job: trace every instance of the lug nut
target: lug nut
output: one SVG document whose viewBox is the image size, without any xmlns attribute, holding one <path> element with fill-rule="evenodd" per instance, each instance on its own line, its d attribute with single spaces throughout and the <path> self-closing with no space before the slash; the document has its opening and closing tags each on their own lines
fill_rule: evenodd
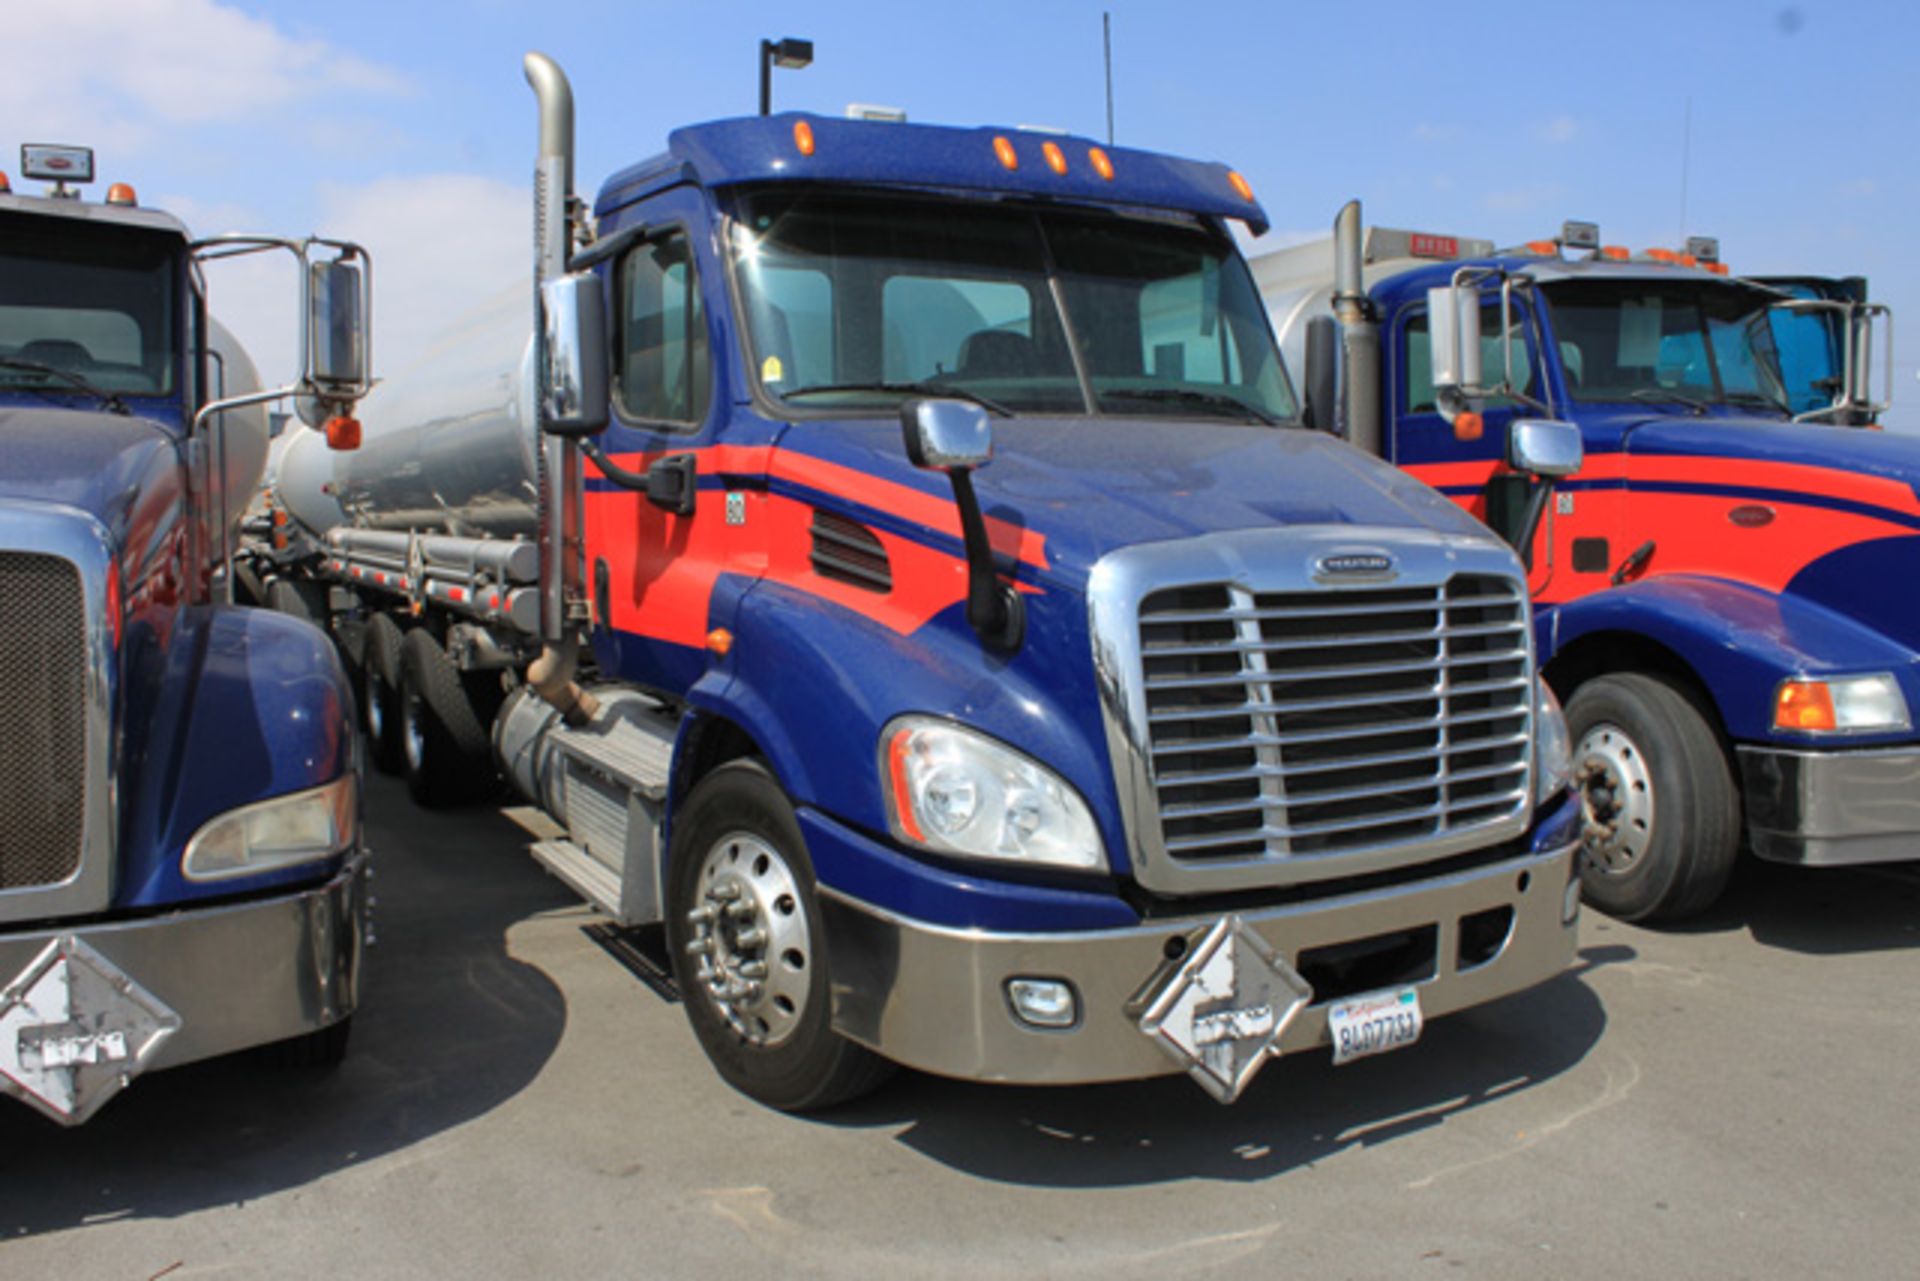
<svg viewBox="0 0 1920 1281">
<path fill-rule="evenodd" d="M 742 963 L 738 966 L 738 972 L 743 978 L 755 980 L 764 979 L 768 972 L 768 966 L 764 960 L 750 960 Z"/>
<path fill-rule="evenodd" d="M 745 922 L 752 921 L 758 914 L 758 910 L 755 904 L 745 901 L 734 903 L 728 910 L 734 920 Z"/>
<path fill-rule="evenodd" d="M 766 932 L 762 928 L 754 927 L 742 931 L 736 936 L 735 943 L 740 949 L 751 950 L 761 947 L 767 940 Z"/>
<path fill-rule="evenodd" d="M 711 939 L 703 936 L 690 940 L 685 946 L 685 952 L 691 956 L 706 956 L 712 952 L 713 946 Z"/>
</svg>

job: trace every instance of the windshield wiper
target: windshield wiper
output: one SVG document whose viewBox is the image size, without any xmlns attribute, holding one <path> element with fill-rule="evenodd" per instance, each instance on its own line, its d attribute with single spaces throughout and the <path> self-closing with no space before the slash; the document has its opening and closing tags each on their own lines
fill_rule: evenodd
<svg viewBox="0 0 1920 1281">
<path fill-rule="evenodd" d="M 961 399 L 977 404 L 1002 417 L 1015 417 L 1015 411 L 999 401 L 957 386 L 926 381 L 891 382 L 875 381 L 808 385 L 779 393 L 782 398 L 790 400 L 797 396 L 849 392 L 876 392 L 902 395 Z"/>
<path fill-rule="evenodd" d="M 1660 388 L 1635 388 L 1630 394 L 1630 399 L 1651 404 L 1674 404 L 1684 406 L 1694 415 L 1705 415 L 1707 408 L 1706 403 L 1680 393 Z"/>
<path fill-rule="evenodd" d="M 1726 404 L 1763 407 L 1790 416 L 1792 412 L 1790 407 L 1762 392 L 1736 391 L 1727 391 L 1721 397 Z"/>
<path fill-rule="evenodd" d="M 99 388 L 80 375 L 43 362 L 12 356 L 0 356 L 0 368 L 8 368 L 47 375 L 63 381 L 83 392 L 98 398 L 111 412 L 124 416 L 131 416 L 131 410 L 116 394 Z"/>
<path fill-rule="evenodd" d="M 1154 402 L 1186 403 L 1233 410 L 1266 425 L 1278 426 L 1283 424 L 1283 420 L 1263 409 L 1224 392 L 1213 392 L 1190 388 L 1130 388 L 1100 390 L 1097 395 L 1103 400 L 1114 396 Z"/>
</svg>

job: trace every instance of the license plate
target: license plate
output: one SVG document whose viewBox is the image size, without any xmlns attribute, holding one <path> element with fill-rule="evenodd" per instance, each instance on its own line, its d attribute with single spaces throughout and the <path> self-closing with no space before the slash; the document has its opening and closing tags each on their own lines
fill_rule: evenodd
<svg viewBox="0 0 1920 1281">
<path fill-rule="evenodd" d="M 1328 1028 L 1333 1047 L 1333 1063 L 1338 1065 L 1412 1044 L 1419 1038 L 1423 1025 L 1417 989 L 1408 987 L 1364 995 L 1330 1005 L 1328 1013 Z"/>
</svg>

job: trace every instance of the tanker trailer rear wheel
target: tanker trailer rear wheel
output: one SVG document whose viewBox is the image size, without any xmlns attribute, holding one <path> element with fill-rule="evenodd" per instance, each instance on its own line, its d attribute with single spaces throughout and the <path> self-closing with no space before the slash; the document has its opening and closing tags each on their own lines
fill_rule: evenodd
<svg viewBox="0 0 1920 1281">
<path fill-rule="evenodd" d="M 400 773 L 404 764 L 400 700 L 403 632 L 390 615 L 376 613 L 371 616 L 364 627 L 362 661 L 360 665 L 361 699 L 372 763 L 381 773 Z"/>
<path fill-rule="evenodd" d="M 426 807 L 448 806 L 479 799 L 491 790 L 494 782 L 489 724 L 476 710 L 460 671 L 430 631 L 417 627 L 407 632 L 402 643 L 401 734 L 404 772 L 413 800 Z"/>
<path fill-rule="evenodd" d="M 1667 680 L 1647 673 L 1619 673 L 1592 679 L 1579 687 L 1567 704 L 1577 792 L 1583 807 L 1581 875 L 1585 901 L 1624 920 L 1673 921 L 1702 912 L 1720 897 L 1732 874 L 1741 830 L 1741 804 L 1728 757 L 1712 724 L 1686 692 Z"/>
<path fill-rule="evenodd" d="M 779 786 L 759 762 L 745 758 L 721 766 L 695 786 L 674 824 L 667 881 L 667 933 L 674 971 L 690 1024 L 715 1069 L 734 1088 L 771 1108 L 795 1112 L 826 1108 L 872 1091 L 890 1075 L 894 1065 L 833 1031 L 826 944 L 816 897 L 815 878 L 794 810 Z"/>
</svg>

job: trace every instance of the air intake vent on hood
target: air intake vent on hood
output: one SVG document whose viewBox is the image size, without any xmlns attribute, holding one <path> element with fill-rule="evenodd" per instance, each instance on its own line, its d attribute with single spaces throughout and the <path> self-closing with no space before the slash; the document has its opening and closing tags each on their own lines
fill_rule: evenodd
<svg viewBox="0 0 1920 1281">
<path fill-rule="evenodd" d="M 892 587 L 890 563 L 885 549 L 873 532 L 855 521 L 815 508 L 811 529 L 813 542 L 810 558 L 813 569 L 822 576 L 876 592 L 890 592 Z"/>
</svg>

